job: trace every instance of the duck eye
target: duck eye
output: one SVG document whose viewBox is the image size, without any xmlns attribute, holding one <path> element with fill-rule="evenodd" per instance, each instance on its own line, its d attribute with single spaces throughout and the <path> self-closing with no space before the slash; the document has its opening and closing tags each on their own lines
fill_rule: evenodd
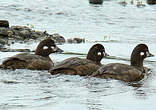
<svg viewBox="0 0 156 110">
<path fill-rule="evenodd" d="M 97 55 L 101 56 L 101 52 L 98 52 Z"/>
<path fill-rule="evenodd" d="M 48 49 L 48 47 L 46 46 L 44 46 L 43 49 Z"/>
<path fill-rule="evenodd" d="M 144 56 L 144 52 L 140 52 L 140 55 L 143 56 Z"/>
</svg>

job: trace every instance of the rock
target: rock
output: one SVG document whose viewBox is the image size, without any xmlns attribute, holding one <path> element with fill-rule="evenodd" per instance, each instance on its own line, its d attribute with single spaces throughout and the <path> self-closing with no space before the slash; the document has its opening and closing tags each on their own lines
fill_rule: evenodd
<svg viewBox="0 0 156 110">
<path fill-rule="evenodd" d="M 3 27 L 8 28 L 9 26 L 9 22 L 6 20 L 0 20 L 0 27 Z"/>
<path fill-rule="evenodd" d="M 10 44 L 10 40 L 12 42 L 29 42 L 31 40 L 39 40 L 43 39 L 47 37 L 51 37 L 56 43 L 61 43 L 59 44 L 65 43 L 65 41 L 64 37 L 58 34 L 54 34 L 52 35 L 48 34 L 45 30 L 44 32 L 33 30 L 30 28 L 26 26 L 12 26 L 7 28 L 3 27 L 0 27 L 0 44 L 4 45 L 7 44 L 3 42 L 6 41 L 7 41 L 8 45 Z"/>
<path fill-rule="evenodd" d="M 125 1 L 120 1 L 119 4 L 123 6 L 126 6 L 127 4 L 128 3 L 124 0 Z"/>
<path fill-rule="evenodd" d="M 52 38 L 56 43 L 60 43 L 61 44 L 65 43 L 65 38 L 62 36 L 56 33 L 52 35 L 50 35 L 51 38 L 52 36 Z"/>
<path fill-rule="evenodd" d="M 30 49 L 10 49 L 4 48 L 0 48 L 0 51 L 5 52 L 31 52 Z"/>
<path fill-rule="evenodd" d="M 147 4 L 153 5 L 156 4 L 156 0 L 147 0 Z"/>
<path fill-rule="evenodd" d="M 6 37 L 8 37 L 9 32 L 8 34 L 8 32 L 9 28 L 0 27 L 0 36 L 1 38 Z"/>
<path fill-rule="evenodd" d="M 7 44 L 7 40 L 5 40 L 1 38 L 0 39 L 0 45 L 4 45 Z"/>
<path fill-rule="evenodd" d="M 89 0 L 89 3 L 92 4 L 102 4 L 103 2 L 103 0 Z"/>
<path fill-rule="evenodd" d="M 85 39 L 83 38 L 75 38 L 71 39 L 67 39 L 67 42 L 70 43 L 84 43 L 85 41 Z"/>
<path fill-rule="evenodd" d="M 4 47 L 1 43 L 0 45 L 0 49 Z"/>
</svg>

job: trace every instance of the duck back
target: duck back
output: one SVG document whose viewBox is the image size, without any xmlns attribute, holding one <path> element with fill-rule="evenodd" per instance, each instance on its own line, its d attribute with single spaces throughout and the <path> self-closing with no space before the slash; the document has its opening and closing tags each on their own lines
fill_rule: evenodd
<svg viewBox="0 0 156 110">
<path fill-rule="evenodd" d="M 118 63 L 112 63 L 101 67 L 97 72 L 92 75 L 93 77 L 106 78 L 110 78 L 124 81 L 129 82 L 133 81 L 137 81 L 141 80 L 144 76 L 142 72 L 143 71 L 141 71 L 134 67 L 129 65 Z"/>
<path fill-rule="evenodd" d="M 50 70 L 50 73 L 54 75 L 55 74 L 62 73 L 64 74 L 77 75 L 83 76 L 92 74 L 94 72 L 98 69 L 99 69 L 99 66 L 92 61 L 87 59 L 83 59 L 75 57 L 73 58 L 69 58 L 59 63 L 55 66 L 54 67 L 54 68 Z"/>
<path fill-rule="evenodd" d="M 50 58 L 48 57 L 44 57 L 34 54 L 24 53 L 20 53 L 22 54 L 18 54 L 9 58 L 4 61 L 3 62 L 1 66 L 2 67 L 5 69 L 32 69 L 45 70 L 49 69 L 52 65 L 53 67 L 53 64 Z"/>
</svg>

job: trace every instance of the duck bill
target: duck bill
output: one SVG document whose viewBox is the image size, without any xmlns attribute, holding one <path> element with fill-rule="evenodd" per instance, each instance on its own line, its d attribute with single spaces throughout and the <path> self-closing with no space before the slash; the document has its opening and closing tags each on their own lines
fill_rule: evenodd
<svg viewBox="0 0 156 110">
<path fill-rule="evenodd" d="M 104 57 L 111 56 L 109 54 L 104 52 Z"/>
<path fill-rule="evenodd" d="M 61 53 L 63 52 L 63 50 L 56 46 L 54 49 L 54 52 Z"/>
<path fill-rule="evenodd" d="M 153 57 L 154 55 L 149 52 L 146 53 L 147 57 Z"/>
</svg>

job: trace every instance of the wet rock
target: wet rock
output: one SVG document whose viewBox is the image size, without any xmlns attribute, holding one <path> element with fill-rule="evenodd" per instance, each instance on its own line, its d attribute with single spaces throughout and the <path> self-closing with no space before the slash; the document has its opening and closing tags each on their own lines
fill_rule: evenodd
<svg viewBox="0 0 156 110">
<path fill-rule="evenodd" d="M 0 39 L 0 45 L 4 45 L 7 44 L 7 40 L 5 40 L 1 38 Z"/>
<path fill-rule="evenodd" d="M 147 4 L 153 5 L 156 4 L 156 0 L 147 0 Z"/>
<path fill-rule="evenodd" d="M 54 34 L 52 35 L 48 34 L 45 30 L 44 32 L 34 30 L 26 26 L 13 26 L 9 27 L 9 22 L 6 20 L 0 20 L 0 44 L 5 45 L 10 45 L 11 42 L 18 42 L 22 43 L 21 42 L 25 43 L 30 41 L 31 40 L 39 40 L 43 39 L 47 37 L 51 37 L 56 43 L 61 43 L 59 44 L 65 43 L 65 41 L 64 37 L 58 34 Z"/>
<path fill-rule="evenodd" d="M 50 35 L 51 38 L 52 36 L 52 38 L 56 43 L 60 43 L 61 44 L 65 43 L 65 38 L 62 36 L 56 33 L 52 35 Z"/>
<path fill-rule="evenodd" d="M 8 36 L 9 32 L 8 34 L 9 28 L 0 27 L 0 36 L 1 38 L 8 37 Z"/>
<path fill-rule="evenodd" d="M 0 45 L 0 49 L 4 47 L 1 43 Z"/>
<path fill-rule="evenodd" d="M 3 52 L 31 52 L 30 49 L 12 49 L 4 48 L 0 48 L 0 51 Z"/>
<path fill-rule="evenodd" d="M 74 38 L 72 39 L 67 39 L 67 42 L 70 43 L 85 43 L 85 39 L 83 38 Z"/>
<path fill-rule="evenodd" d="M 141 7 L 145 7 L 146 5 L 142 3 L 142 0 L 138 0 L 137 3 L 137 5 L 136 6 L 140 8 Z"/>
<path fill-rule="evenodd" d="M 0 27 L 3 27 L 8 28 L 9 26 L 9 22 L 6 20 L 0 20 Z"/>
<path fill-rule="evenodd" d="M 92 4 L 102 4 L 103 2 L 103 0 L 89 0 L 89 3 Z"/>
<path fill-rule="evenodd" d="M 127 4 L 128 3 L 124 0 L 125 1 L 120 1 L 119 4 L 123 6 L 126 6 Z"/>
<path fill-rule="evenodd" d="M 65 41 L 64 37 L 58 34 L 55 34 L 51 35 L 46 32 L 46 31 L 44 32 L 33 30 L 31 28 L 24 26 L 12 26 L 9 28 L 0 27 L 0 39 L 4 40 L 5 41 L 11 40 L 11 42 L 19 42 L 24 41 L 22 42 L 27 42 L 33 39 L 34 40 L 38 40 L 43 39 L 47 37 L 52 37 L 52 39 L 54 39 L 56 43 L 61 43 L 59 44 L 65 43 Z M 4 45 L 6 44 L 2 43 L 0 43 Z"/>
</svg>

